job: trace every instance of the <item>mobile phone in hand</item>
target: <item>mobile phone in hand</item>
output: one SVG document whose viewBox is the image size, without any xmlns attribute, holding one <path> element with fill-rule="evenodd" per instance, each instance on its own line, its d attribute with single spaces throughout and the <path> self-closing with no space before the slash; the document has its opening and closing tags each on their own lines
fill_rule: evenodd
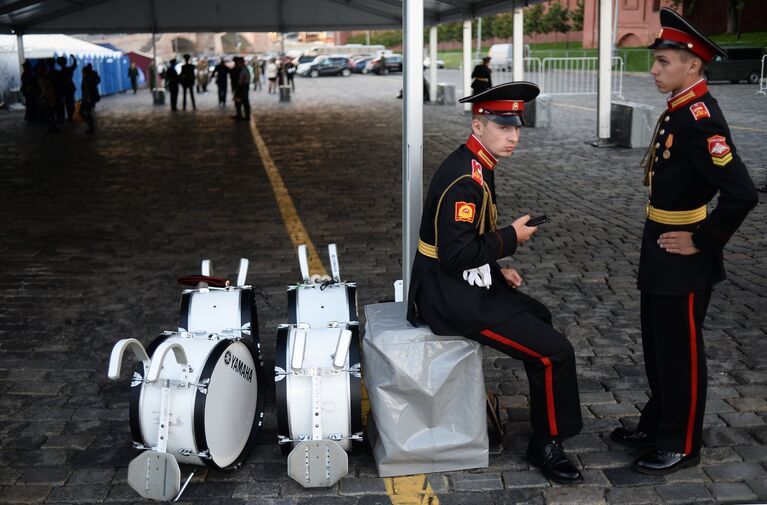
<svg viewBox="0 0 767 505">
<path fill-rule="evenodd" d="M 545 215 L 541 215 L 541 216 L 534 217 L 529 220 L 525 223 L 525 226 L 532 227 L 538 226 L 545 223 L 549 222 L 549 218 Z"/>
</svg>

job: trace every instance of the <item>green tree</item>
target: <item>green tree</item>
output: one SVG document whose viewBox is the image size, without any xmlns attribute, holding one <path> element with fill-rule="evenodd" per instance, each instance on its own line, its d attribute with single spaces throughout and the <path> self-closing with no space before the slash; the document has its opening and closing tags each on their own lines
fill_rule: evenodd
<svg viewBox="0 0 767 505">
<path fill-rule="evenodd" d="M 569 9 L 565 7 L 557 0 L 549 5 L 548 9 L 544 17 L 544 24 L 548 27 L 550 32 L 566 34 L 571 30 L 569 22 Z M 555 43 L 556 41 L 556 34 L 555 36 Z M 568 47 L 569 45 L 569 38 L 568 40 Z"/>
<path fill-rule="evenodd" d="M 493 23 L 493 30 L 494 36 L 501 38 L 511 38 L 513 33 L 513 12 L 504 12 L 496 16 Z"/>
<path fill-rule="evenodd" d="M 585 4 L 584 0 L 579 0 L 577 3 L 577 8 L 570 12 L 570 16 L 572 23 L 571 27 L 573 31 L 583 31 L 583 26 L 584 18 Z"/>
<path fill-rule="evenodd" d="M 536 4 L 528 8 L 524 15 L 524 33 L 526 34 L 533 35 L 537 33 L 548 33 L 544 31 L 545 27 L 543 23 L 544 19 L 544 9 L 542 3 L 536 3 Z"/>
</svg>

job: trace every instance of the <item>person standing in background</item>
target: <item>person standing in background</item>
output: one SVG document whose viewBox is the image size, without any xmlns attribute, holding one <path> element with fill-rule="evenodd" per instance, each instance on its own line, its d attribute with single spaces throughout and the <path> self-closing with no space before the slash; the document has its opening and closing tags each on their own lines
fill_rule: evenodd
<svg viewBox="0 0 767 505">
<path fill-rule="evenodd" d="M 139 72 L 135 62 L 131 62 L 128 71 L 128 76 L 130 80 L 134 96 L 137 92 L 138 88 L 138 80 Z"/>
<path fill-rule="evenodd" d="M 229 72 L 229 70 L 226 64 L 224 57 L 221 57 L 220 61 L 214 68 L 211 78 L 215 79 L 218 90 L 218 102 L 220 106 L 225 106 L 227 91 L 227 79 Z"/>
<path fill-rule="evenodd" d="M 179 75 L 175 68 L 177 63 L 176 59 L 171 59 L 168 64 L 168 66 L 163 77 L 167 83 L 170 94 L 170 103 L 172 111 L 177 111 L 177 102 L 179 87 Z"/>
<path fill-rule="evenodd" d="M 193 110 L 196 110 L 196 106 L 194 94 L 195 72 L 195 66 L 190 63 L 190 55 L 186 53 L 183 57 L 185 62 L 182 66 L 179 78 L 180 83 L 183 88 L 183 110 L 186 110 L 187 98 L 187 92 L 189 93 Z"/>
<path fill-rule="evenodd" d="M 262 89 L 261 80 L 261 66 L 259 62 L 257 57 L 254 57 L 251 63 L 252 72 L 253 76 L 253 89 L 258 90 Z"/>
<path fill-rule="evenodd" d="M 74 73 L 78 65 L 77 60 L 74 55 L 70 55 L 72 65 L 66 66 L 67 60 L 64 56 L 57 58 L 58 63 L 61 68 L 60 72 L 61 90 L 63 97 L 63 101 L 65 108 L 68 122 L 72 123 L 74 114 L 75 102 L 74 98 L 76 90 L 76 86 L 74 82 Z"/>
<path fill-rule="evenodd" d="M 471 87 L 474 94 L 478 94 L 492 87 L 490 63 L 491 59 L 490 57 L 484 57 L 481 64 L 475 66 L 471 75 L 472 80 Z"/>
<path fill-rule="evenodd" d="M 197 74 L 197 93 L 207 93 L 207 86 L 209 81 L 210 75 L 209 67 L 207 58 L 199 58 L 196 64 Z"/>
</svg>

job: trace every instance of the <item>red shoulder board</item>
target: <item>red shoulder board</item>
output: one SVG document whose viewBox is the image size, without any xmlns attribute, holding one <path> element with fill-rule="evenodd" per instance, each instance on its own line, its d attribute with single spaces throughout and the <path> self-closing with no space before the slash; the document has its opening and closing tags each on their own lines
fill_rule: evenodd
<svg viewBox="0 0 767 505">
<path fill-rule="evenodd" d="M 472 158 L 472 179 L 482 186 L 483 184 L 482 165 L 476 160 Z"/>
<path fill-rule="evenodd" d="M 704 118 L 711 118 L 710 113 L 706 105 L 702 102 L 696 102 L 690 106 L 691 113 L 692 113 L 695 120 L 697 121 Z"/>
</svg>

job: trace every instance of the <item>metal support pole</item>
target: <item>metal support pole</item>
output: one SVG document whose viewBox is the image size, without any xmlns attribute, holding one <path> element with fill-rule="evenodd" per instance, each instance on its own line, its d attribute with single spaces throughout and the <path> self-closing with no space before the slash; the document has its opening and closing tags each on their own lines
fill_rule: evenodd
<svg viewBox="0 0 767 505">
<path fill-rule="evenodd" d="M 17 40 L 17 52 L 19 64 L 19 71 L 22 72 L 23 64 L 25 60 L 25 53 L 23 41 L 23 34 L 19 33 L 16 38 Z"/>
<path fill-rule="evenodd" d="M 482 29 L 482 17 L 479 17 L 477 23 L 477 43 L 476 54 L 475 59 L 479 60 L 481 57 L 481 51 Z"/>
<path fill-rule="evenodd" d="M 513 46 L 512 50 L 513 66 L 513 81 L 520 81 L 524 80 L 524 59 L 523 61 L 524 55 L 523 51 L 524 47 L 524 43 L 523 10 L 522 6 L 514 9 L 513 14 Z"/>
<path fill-rule="evenodd" d="M 152 85 L 150 91 L 154 92 L 154 88 L 159 88 L 159 79 L 158 81 L 159 74 L 157 66 L 156 38 L 156 35 L 153 31 L 152 36 L 152 43 L 153 65 L 153 76 L 149 76 L 153 80 Z"/>
<path fill-rule="evenodd" d="M 463 92 L 464 96 L 468 96 L 472 94 L 471 87 L 471 75 L 473 68 L 471 58 L 471 20 L 464 20 L 463 25 Z M 471 109 L 471 103 L 464 103 L 464 111 L 469 112 Z"/>
<path fill-rule="evenodd" d="M 403 298 L 406 303 L 412 266 L 418 242 L 419 227 L 422 210 L 423 174 L 423 48 L 424 10 L 423 0 L 403 0 L 404 44 L 404 59 L 403 150 L 403 221 L 402 251 L 403 285 Z"/>
<path fill-rule="evenodd" d="M 437 100 L 437 60 L 438 54 L 437 49 L 438 31 L 437 26 L 432 26 L 430 29 L 430 65 L 429 72 L 430 76 L 429 80 L 430 88 L 430 101 L 435 104 Z"/>
<path fill-rule="evenodd" d="M 598 50 L 599 64 L 598 93 L 598 145 L 602 145 L 609 144 L 610 132 L 611 94 L 612 38 L 612 0 L 600 0 L 599 5 L 599 46 Z"/>
</svg>

